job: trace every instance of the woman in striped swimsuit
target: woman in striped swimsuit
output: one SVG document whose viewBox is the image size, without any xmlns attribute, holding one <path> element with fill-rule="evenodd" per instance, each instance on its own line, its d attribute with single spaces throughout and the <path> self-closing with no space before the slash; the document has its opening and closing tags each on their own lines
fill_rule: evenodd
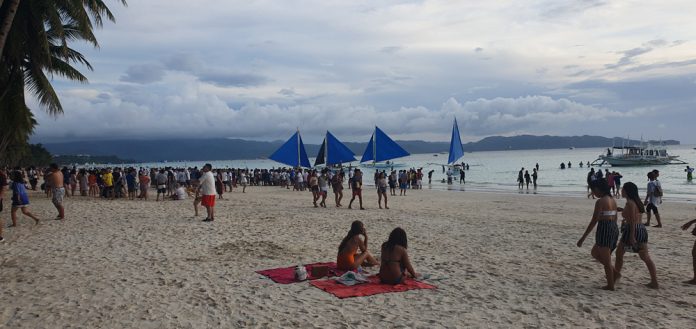
<svg viewBox="0 0 696 329">
<path fill-rule="evenodd" d="M 652 281 L 645 286 L 654 289 L 658 289 L 658 284 L 656 274 L 656 268 L 648 253 L 647 243 L 648 241 L 648 233 L 645 226 L 642 222 L 641 218 L 645 210 L 638 193 L 638 188 L 633 182 L 626 182 L 621 190 L 621 194 L 626 200 L 626 204 L 624 208 L 618 208 L 622 213 L 623 220 L 621 228 L 622 236 L 617 248 L 614 277 L 616 282 L 621 276 L 621 271 L 623 264 L 623 257 L 626 250 L 638 253 L 640 257 L 645 263 L 648 268 L 650 275 Z"/>
<path fill-rule="evenodd" d="M 607 281 L 607 285 L 601 288 L 605 290 L 614 290 L 614 270 L 611 259 L 611 254 L 616 247 L 619 234 L 619 230 L 617 224 L 617 205 L 611 194 L 610 189 L 605 178 L 593 180 L 590 186 L 593 195 L 598 198 L 595 204 L 593 216 L 586 230 L 583 235 L 577 243 L 577 247 L 581 247 L 584 241 L 596 224 L 597 228 L 595 238 L 595 244 L 592 249 L 591 255 L 604 266 Z"/>
</svg>

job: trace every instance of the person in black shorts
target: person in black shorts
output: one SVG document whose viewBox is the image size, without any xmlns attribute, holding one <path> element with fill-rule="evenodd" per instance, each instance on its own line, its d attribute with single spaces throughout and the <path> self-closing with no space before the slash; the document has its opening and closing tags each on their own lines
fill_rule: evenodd
<svg viewBox="0 0 696 329">
<path fill-rule="evenodd" d="M 3 169 L 0 168 L 0 213 L 2 213 L 3 209 L 3 202 L 4 194 L 7 184 L 7 178 Z M 3 232 L 4 222 L 0 221 L 0 242 L 4 242 Z"/>
</svg>

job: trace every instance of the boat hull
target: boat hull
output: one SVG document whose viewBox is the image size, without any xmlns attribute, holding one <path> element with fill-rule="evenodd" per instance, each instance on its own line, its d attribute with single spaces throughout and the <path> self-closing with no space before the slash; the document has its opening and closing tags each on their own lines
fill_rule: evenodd
<svg viewBox="0 0 696 329">
<path fill-rule="evenodd" d="M 600 159 L 612 166 L 620 167 L 621 166 L 644 166 L 667 165 L 672 164 L 676 157 L 672 156 L 668 157 L 622 157 L 602 156 L 598 159 Z"/>
</svg>

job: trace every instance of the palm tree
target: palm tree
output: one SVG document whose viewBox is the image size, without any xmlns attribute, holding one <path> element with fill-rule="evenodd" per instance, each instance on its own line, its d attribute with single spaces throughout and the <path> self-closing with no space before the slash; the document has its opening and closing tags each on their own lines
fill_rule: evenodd
<svg viewBox="0 0 696 329">
<path fill-rule="evenodd" d="M 62 105 L 47 75 L 57 75 L 83 83 L 87 83 L 87 78 L 71 65 L 80 63 L 92 71 L 92 67 L 82 54 L 69 47 L 73 41 L 87 41 L 95 47 L 99 46 L 93 31 L 95 26 L 101 27 L 104 20 L 115 21 L 114 16 L 102 0 L 0 0 L 0 88 L 0 117 L 15 120 L 11 121 L 3 120 L 3 125 L 10 124 L 15 129 L 23 129 L 17 134 L 28 138 L 11 138 L 7 136 L 0 136 L 0 155 L 13 143 L 27 141 L 36 123 L 26 105 L 24 90 L 26 89 L 37 98 L 41 107 L 52 116 L 63 113 Z M 125 5 L 126 0 L 116 0 Z"/>
</svg>

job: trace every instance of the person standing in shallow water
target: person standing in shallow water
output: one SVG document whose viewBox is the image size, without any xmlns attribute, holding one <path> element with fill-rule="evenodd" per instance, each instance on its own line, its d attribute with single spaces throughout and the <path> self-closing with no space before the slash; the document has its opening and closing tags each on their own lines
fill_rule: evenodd
<svg viewBox="0 0 696 329">
<path fill-rule="evenodd" d="M 584 241 L 596 225 L 595 244 L 592 249 L 591 253 L 592 257 L 598 261 L 604 266 L 607 283 L 602 289 L 607 290 L 614 290 L 615 286 L 614 274 L 615 270 L 612 264 L 611 258 L 611 254 L 616 247 L 619 235 L 619 229 L 617 223 L 617 205 L 611 194 L 609 187 L 604 178 L 593 181 L 590 187 L 592 192 L 598 199 L 595 204 L 592 218 L 586 230 L 581 238 L 577 242 L 577 247 L 582 247 Z"/>
<path fill-rule="evenodd" d="M 525 171 L 524 177 L 526 185 L 526 186 L 527 191 L 529 189 L 529 185 L 531 181 L 531 177 L 528 171 L 529 170 Z"/>
<path fill-rule="evenodd" d="M 518 173 L 518 179 L 517 177 L 518 184 L 518 188 L 521 189 L 523 188 L 523 184 L 524 182 L 523 177 L 524 167 L 522 167 L 520 171 Z"/>
<path fill-rule="evenodd" d="M 648 268 L 651 280 L 646 286 L 653 289 L 658 289 L 658 285 L 655 264 L 651 259 L 648 252 L 648 233 L 645 226 L 642 222 L 641 217 L 645 210 L 638 193 L 638 188 L 633 182 L 627 182 L 620 192 L 626 200 L 626 204 L 624 208 L 617 208 L 621 211 L 623 219 L 621 230 L 622 235 L 617 247 L 614 277 L 616 283 L 621 276 L 621 270 L 623 266 L 623 260 L 626 249 L 633 252 L 637 252 Z"/>
<path fill-rule="evenodd" d="M 533 185 L 534 189 L 537 189 L 537 184 L 538 172 L 536 168 L 534 168 L 533 171 L 532 175 Z"/>
</svg>

